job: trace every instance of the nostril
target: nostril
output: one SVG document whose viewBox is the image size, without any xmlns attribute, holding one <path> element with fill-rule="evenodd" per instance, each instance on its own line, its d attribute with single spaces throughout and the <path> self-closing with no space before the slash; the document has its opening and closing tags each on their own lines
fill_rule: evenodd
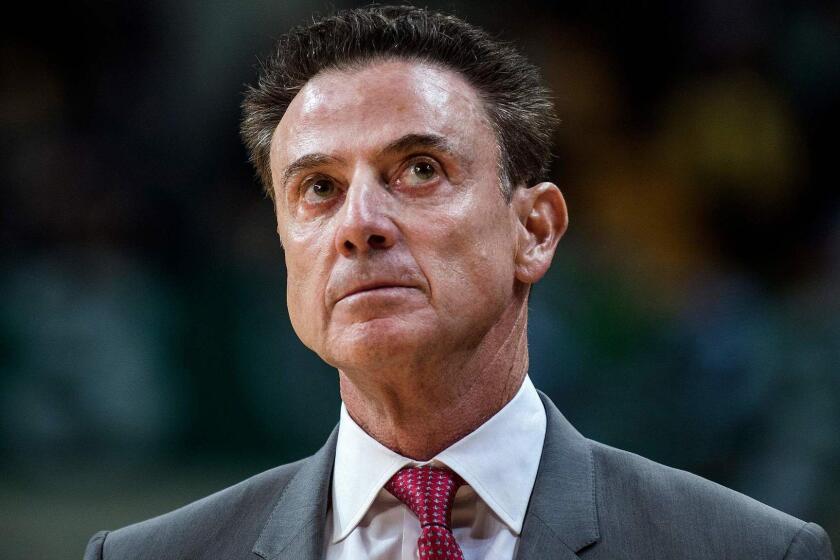
<svg viewBox="0 0 840 560">
<path fill-rule="evenodd" d="M 385 237 L 381 235 L 376 234 L 369 236 L 368 243 L 369 245 L 375 247 L 380 247 L 385 244 Z"/>
<path fill-rule="evenodd" d="M 352 242 L 348 240 L 345 240 L 343 244 L 346 250 L 348 251 L 352 251 L 354 248 L 354 246 Z"/>
</svg>

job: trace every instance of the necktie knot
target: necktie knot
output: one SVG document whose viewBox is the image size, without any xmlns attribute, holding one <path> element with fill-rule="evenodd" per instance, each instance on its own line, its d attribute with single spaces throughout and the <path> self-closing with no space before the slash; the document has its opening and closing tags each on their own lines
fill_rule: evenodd
<svg viewBox="0 0 840 560">
<path fill-rule="evenodd" d="M 450 523 L 452 507 L 457 489 L 465 483 L 462 478 L 449 469 L 426 466 L 403 468 L 392 477 L 385 486 L 387 490 L 405 504 L 418 518 L 422 527 L 433 526 L 439 526 L 451 531 Z"/>
</svg>

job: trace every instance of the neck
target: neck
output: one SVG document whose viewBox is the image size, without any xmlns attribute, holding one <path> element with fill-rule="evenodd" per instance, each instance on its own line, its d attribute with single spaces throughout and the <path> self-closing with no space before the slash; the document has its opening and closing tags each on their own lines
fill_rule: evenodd
<svg viewBox="0 0 840 560">
<path fill-rule="evenodd" d="M 421 361 L 409 365 L 401 364 L 399 371 L 353 372 L 339 370 L 341 396 L 349 414 L 366 432 L 388 448 L 404 456 L 421 461 L 428 460 L 477 428 L 502 408 L 515 396 L 527 372 L 528 364 L 527 339 L 527 295 L 511 304 L 500 319 L 476 346 L 456 354 L 435 358 L 430 348 Z"/>
</svg>

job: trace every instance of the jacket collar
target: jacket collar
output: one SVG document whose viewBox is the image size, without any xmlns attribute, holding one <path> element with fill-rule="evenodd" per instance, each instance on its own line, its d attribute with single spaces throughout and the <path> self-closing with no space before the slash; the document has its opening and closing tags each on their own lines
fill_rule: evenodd
<svg viewBox="0 0 840 560">
<path fill-rule="evenodd" d="M 595 475 L 591 445 L 565 418 L 546 395 L 539 392 L 546 411 L 547 423 L 545 441 L 539 468 L 521 536 L 517 560 L 533 560 L 550 557 L 568 559 L 578 558 L 575 553 L 599 540 L 596 499 Z"/>
<path fill-rule="evenodd" d="M 539 468 L 523 526 L 516 560 L 536 560 L 549 557 L 570 560 L 578 558 L 575 553 L 599 540 L 593 458 L 589 442 L 565 418 L 546 395 L 538 391 L 546 411 L 547 421 L 545 440 Z M 323 447 L 314 455 L 305 461 L 285 489 L 254 546 L 253 552 L 265 560 L 287 558 L 314 560 L 323 557 L 326 513 L 329 500 L 331 475 L 334 461 L 337 436 L 337 426 Z"/>
<path fill-rule="evenodd" d="M 331 434 L 322 448 L 314 455 L 303 461 L 297 473 L 287 485 L 254 546 L 252 551 L 265 560 L 293 559 L 298 560 L 315 560 L 323 557 L 325 525 L 332 470 L 334 460 L 338 428 L 336 427 Z"/>
</svg>

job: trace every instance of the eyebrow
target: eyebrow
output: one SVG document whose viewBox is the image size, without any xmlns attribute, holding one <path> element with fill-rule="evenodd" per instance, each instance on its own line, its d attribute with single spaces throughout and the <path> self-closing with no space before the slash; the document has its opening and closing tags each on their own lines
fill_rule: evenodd
<svg viewBox="0 0 840 560">
<path fill-rule="evenodd" d="M 448 154 L 454 157 L 457 155 L 450 143 L 445 137 L 433 134 L 414 134 L 407 134 L 391 142 L 380 151 L 378 155 L 392 155 L 398 153 L 403 153 L 413 149 L 424 148 Z"/>
<path fill-rule="evenodd" d="M 441 135 L 409 133 L 391 142 L 379 151 L 378 157 L 387 156 L 424 148 L 444 153 L 461 160 L 449 141 Z M 304 155 L 290 163 L 283 171 L 280 183 L 284 188 L 290 179 L 302 171 L 316 167 L 339 163 L 343 163 L 343 159 L 327 154 L 318 152 Z"/>
<path fill-rule="evenodd" d="M 290 178 L 302 171 L 316 167 L 343 162 L 340 158 L 322 153 L 310 153 L 296 159 L 285 168 L 281 176 L 281 184 L 284 189 Z"/>
</svg>

